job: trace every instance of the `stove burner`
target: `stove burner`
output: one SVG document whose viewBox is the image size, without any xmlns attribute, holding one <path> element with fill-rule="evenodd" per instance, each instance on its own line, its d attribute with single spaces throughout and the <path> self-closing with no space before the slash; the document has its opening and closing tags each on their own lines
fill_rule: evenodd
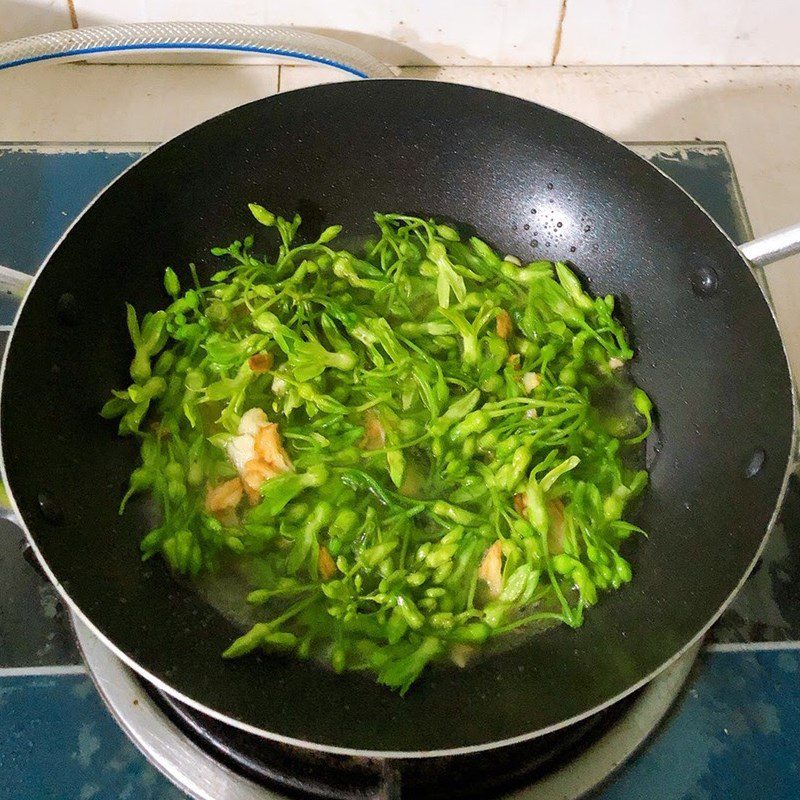
<svg viewBox="0 0 800 800">
<path fill-rule="evenodd" d="M 450 798 L 490 798 L 519 788 L 565 764 L 603 736 L 635 703 L 640 691 L 589 718 L 557 732 L 528 741 L 480 753 L 424 759 L 381 759 L 353 757 L 319 752 L 264 739 L 224 724 L 185 705 L 165 694 L 142 684 L 156 703 L 191 739 L 208 753 L 255 782 L 293 797 L 328 798 L 332 800 L 397 800 L 404 798 L 435 800 Z"/>
<path fill-rule="evenodd" d="M 472 755 L 425 759 L 383 760 L 330 755 L 272 742 L 225 725 L 157 691 L 134 674 L 76 617 L 72 617 L 76 637 L 93 681 L 109 709 L 134 743 L 163 774 L 195 800 L 284 800 L 289 797 L 377 800 L 400 800 L 404 798 L 489 798 L 502 793 L 506 800 L 577 800 L 604 780 L 632 754 L 654 730 L 681 691 L 700 646 L 696 644 L 633 696 L 567 729 L 531 741 Z"/>
</svg>

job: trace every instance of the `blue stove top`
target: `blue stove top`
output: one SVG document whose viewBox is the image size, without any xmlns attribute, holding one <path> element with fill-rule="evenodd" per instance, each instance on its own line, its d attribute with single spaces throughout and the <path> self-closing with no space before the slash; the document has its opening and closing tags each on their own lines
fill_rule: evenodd
<svg viewBox="0 0 800 800">
<path fill-rule="evenodd" d="M 800 485 L 793 477 L 782 516 L 757 567 L 737 599 L 714 628 L 679 701 L 641 751 L 592 795 L 597 800 L 733 800 L 769 797 L 778 800 L 800 797 L 800 593 L 800 509 Z M 185 796 L 147 763 L 110 716 L 81 664 L 63 608 L 53 590 L 25 558 L 20 531 L 0 519 L 0 800 L 175 800 Z M 147 151 L 147 147 L 97 145 L 77 146 L 0 144 L 0 263 L 33 273 L 66 227 L 100 188 Z M 738 243 L 748 238 L 750 230 L 727 149 L 723 143 L 634 144 L 638 151 L 688 190 Z M 13 305 L 3 298 L 0 302 L 0 346 L 4 348 L 13 314 Z"/>
</svg>

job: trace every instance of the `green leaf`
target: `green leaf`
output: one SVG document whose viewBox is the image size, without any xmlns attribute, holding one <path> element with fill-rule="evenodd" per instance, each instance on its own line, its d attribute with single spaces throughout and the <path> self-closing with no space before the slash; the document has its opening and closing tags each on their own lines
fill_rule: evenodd
<svg viewBox="0 0 800 800">
<path fill-rule="evenodd" d="M 248 512 L 248 520 L 255 523 L 265 522 L 279 515 L 290 501 L 299 495 L 305 488 L 321 486 L 327 479 L 328 472 L 325 466 L 321 464 L 312 467 L 305 473 L 285 473 L 269 479 L 261 487 L 262 501 Z"/>
<path fill-rule="evenodd" d="M 294 348 L 289 359 L 289 366 L 294 378 L 299 381 L 304 382 L 314 379 L 323 373 L 326 368 L 330 367 L 346 371 L 353 369 L 358 361 L 352 350 L 342 352 L 329 352 L 316 340 L 298 343 Z"/>
<path fill-rule="evenodd" d="M 591 298 L 584 292 L 576 275 L 562 262 L 555 263 L 555 270 L 561 284 L 578 307 L 584 310 L 589 310 L 593 308 L 594 304 Z"/>
<path fill-rule="evenodd" d="M 398 547 L 398 541 L 394 540 L 373 546 L 365 550 L 361 555 L 359 560 L 365 567 L 370 568 L 377 566 L 381 562 Z"/>
<path fill-rule="evenodd" d="M 342 225 L 333 225 L 325 229 L 319 237 L 318 242 L 322 244 L 327 243 L 331 241 L 338 236 L 342 229 Z"/>
<path fill-rule="evenodd" d="M 160 351 L 167 339 L 167 332 L 165 328 L 167 316 L 165 311 L 158 311 L 153 313 L 149 313 L 145 315 L 142 321 L 141 332 L 140 347 L 145 350 L 148 356 L 152 356 Z"/>
<path fill-rule="evenodd" d="M 172 268 L 167 268 L 165 272 L 164 283 L 166 293 L 176 299 L 180 292 L 180 283 L 176 273 Z"/>
<path fill-rule="evenodd" d="M 399 657 L 391 655 L 378 671 L 378 679 L 380 683 L 397 690 L 404 695 L 428 663 L 442 652 L 443 648 L 441 641 L 433 637 L 427 637 L 414 649 L 404 648 L 405 653 Z"/>
<path fill-rule="evenodd" d="M 541 489 L 545 494 L 550 490 L 558 478 L 577 467 L 580 462 L 580 458 L 573 455 L 566 459 L 546 473 L 540 482 Z"/>
<path fill-rule="evenodd" d="M 140 331 L 137 319 L 137 314 L 132 304 L 126 303 L 127 325 L 130 337 L 135 347 L 139 345 L 140 339 Z"/>
<path fill-rule="evenodd" d="M 291 500 L 295 498 L 307 485 L 303 475 L 291 473 L 277 476 L 265 482 L 261 488 L 262 502 L 249 512 L 249 519 L 253 521 L 269 520 L 277 516 Z"/>
<path fill-rule="evenodd" d="M 401 450 L 390 450 L 386 455 L 389 468 L 389 473 L 392 483 L 398 488 L 402 487 L 406 472 L 406 460 Z"/>
<path fill-rule="evenodd" d="M 293 545 L 286 560 L 286 569 L 289 574 L 295 574 L 306 561 L 313 546 L 316 542 L 316 537 L 314 531 L 305 525 L 296 532 Z"/>
<path fill-rule="evenodd" d="M 270 625 L 265 623 L 257 623 L 248 632 L 237 639 L 223 652 L 222 657 L 227 659 L 236 658 L 248 653 L 261 646 L 265 638 L 271 631 Z"/>
<path fill-rule="evenodd" d="M 449 226 L 442 224 L 436 225 L 436 231 L 439 237 L 452 242 L 461 240 L 456 230 Z"/>
<path fill-rule="evenodd" d="M 261 224 L 268 227 L 273 227 L 276 223 L 276 219 L 275 215 L 268 211 L 261 205 L 251 203 L 247 205 L 255 219 Z"/>
<path fill-rule="evenodd" d="M 112 419 L 123 415 L 130 407 L 130 402 L 126 399 L 118 397 L 111 397 L 103 406 L 100 413 L 105 419 Z"/>
<path fill-rule="evenodd" d="M 498 599 L 502 602 L 513 603 L 519 599 L 525 589 L 532 570 L 531 566 L 527 563 L 519 566 L 506 581 Z"/>
</svg>

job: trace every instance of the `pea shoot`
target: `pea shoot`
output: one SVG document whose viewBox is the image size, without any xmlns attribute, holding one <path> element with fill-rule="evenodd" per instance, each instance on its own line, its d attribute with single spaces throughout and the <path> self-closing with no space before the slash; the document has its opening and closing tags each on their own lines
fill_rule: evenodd
<svg viewBox="0 0 800 800">
<path fill-rule="evenodd" d="M 626 375 L 633 354 L 611 297 L 591 297 L 568 264 L 503 257 L 484 242 L 433 220 L 399 214 L 375 214 L 376 233 L 358 252 L 335 247 L 342 227 L 330 225 L 316 239 L 302 238 L 300 216 L 288 220 L 256 204 L 248 206 L 262 233 L 212 250 L 207 264 L 165 271 L 166 308 L 139 315 L 128 305 L 127 322 L 133 347 L 129 387 L 114 391 L 101 413 L 141 443 L 141 461 L 120 504 L 120 513 L 147 492 L 160 512 L 158 524 L 140 543 L 144 560 L 159 554 L 180 575 L 235 571 L 259 621 L 222 654 L 231 659 L 261 648 L 325 661 L 335 670 L 365 670 L 403 694 L 430 662 L 451 658 L 459 664 L 492 641 L 558 624 L 577 626 L 603 593 L 631 580 L 631 567 L 619 551 L 625 539 L 641 530 L 622 518 L 648 481 L 635 456 L 653 426 L 653 403 Z"/>
</svg>

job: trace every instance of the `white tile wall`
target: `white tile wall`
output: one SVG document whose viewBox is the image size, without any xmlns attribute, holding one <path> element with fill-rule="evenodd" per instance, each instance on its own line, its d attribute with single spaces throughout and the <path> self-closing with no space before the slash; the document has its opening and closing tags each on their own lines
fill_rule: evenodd
<svg viewBox="0 0 800 800">
<path fill-rule="evenodd" d="M 51 31 L 66 29 L 71 27 L 70 13 L 67 0 L 0 0 L 0 41 L 23 37 Z"/>
<path fill-rule="evenodd" d="M 567 0 L 567 6 L 557 60 L 558 64 L 677 64 L 758 64 L 775 65 L 800 64 L 800 2 L 796 0 Z"/>
<path fill-rule="evenodd" d="M 563 0 L 350 0 L 295 0 L 291 2 L 268 0 L 138 0 L 74 0 L 79 26 L 123 21 L 204 20 L 280 25 L 293 25 L 336 36 L 362 47 L 390 64 L 509 65 L 550 65 Z"/>
</svg>

